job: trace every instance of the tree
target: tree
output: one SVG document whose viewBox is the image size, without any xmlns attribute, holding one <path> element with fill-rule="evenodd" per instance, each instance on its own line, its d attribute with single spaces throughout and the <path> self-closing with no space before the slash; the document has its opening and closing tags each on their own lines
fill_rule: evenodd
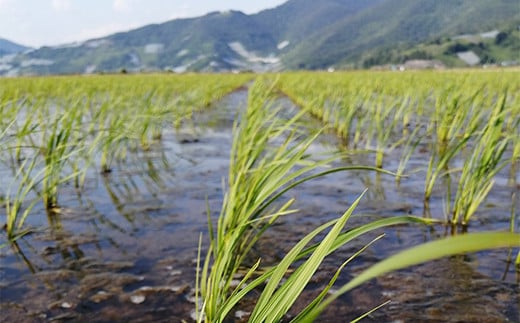
<svg viewBox="0 0 520 323">
<path fill-rule="evenodd" d="M 500 45 L 498 44 L 502 44 L 508 37 L 508 34 L 505 32 L 502 32 L 498 33 L 495 39 L 495 44 Z"/>
</svg>

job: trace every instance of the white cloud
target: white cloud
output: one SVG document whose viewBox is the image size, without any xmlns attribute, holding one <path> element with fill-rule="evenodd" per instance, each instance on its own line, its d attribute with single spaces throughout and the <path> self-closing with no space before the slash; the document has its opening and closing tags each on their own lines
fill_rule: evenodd
<svg viewBox="0 0 520 323">
<path fill-rule="evenodd" d="M 129 0 L 114 0 L 113 5 L 113 9 L 118 12 L 130 11 L 130 5 Z"/>
<path fill-rule="evenodd" d="M 12 2 L 13 4 L 13 0 L 0 0 L 0 9 L 8 9 L 8 8 L 11 4 Z"/>
<path fill-rule="evenodd" d="M 70 0 L 52 0 L 52 6 L 54 10 L 59 11 L 65 11 L 69 10 L 71 5 Z"/>
</svg>

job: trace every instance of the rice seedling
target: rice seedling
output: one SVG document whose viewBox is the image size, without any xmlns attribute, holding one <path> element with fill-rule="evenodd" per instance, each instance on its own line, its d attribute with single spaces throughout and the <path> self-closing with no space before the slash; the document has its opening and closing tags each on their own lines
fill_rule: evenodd
<svg viewBox="0 0 520 323">
<path fill-rule="evenodd" d="M 339 235 L 357 202 L 338 220 L 330 222 L 320 227 L 301 240 L 274 269 L 245 285 L 259 267 L 260 261 L 249 268 L 242 282 L 236 287 L 230 287 L 234 276 L 244 264 L 245 257 L 262 234 L 281 216 L 287 216 L 295 211 L 289 209 L 294 200 L 289 200 L 277 207 L 275 203 L 287 190 L 305 181 L 334 172 L 356 169 L 375 170 L 371 167 L 356 166 L 331 169 L 314 173 L 332 160 L 311 161 L 307 160 L 306 151 L 317 135 L 313 135 L 301 142 L 295 141 L 299 137 L 296 122 L 307 112 L 304 110 L 289 120 L 282 123 L 275 117 L 280 113 L 279 109 L 270 109 L 265 106 L 269 99 L 270 89 L 257 81 L 250 91 L 247 110 L 241 118 L 234 138 L 228 182 L 229 186 L 215 231 L 210 222 L 210 245 L 199 275 L 197 284 L 200 288 L 196 312 L 198 321 L 222 322 L 237 303 L 253 288 L 269 280 L 250 318 L 252 322 L 275 321 L 279 320 L 296 300 L 325 256 L 357 235 Z M 412 217 L 401 217 L 397 222 L 393 219 L 359 229 L 356 233 L 361 234 L 374 228 L 397 223 L 426 222 Z M 280 288 L 276 288 L 289 268 L 296 260 L 313 253 Z M 303 250 L 315 236 L 331 226 L 332 228 L 322 244 L 305 251 Z M 270 147 L 270 143 L 278 140 L 282 141 L 278 147 Z"/>
<path fill-rule="evenodd" d="M 457 223 L 460 218 L 462 225 L 467 225 L 471 217 L 476 211 L 478 207 L 483 201 L 491 189 L 494 183 L 493 178 L 506 164 L 502 157 L 506 150 L 510 138 L 503 138 L 503 129 L 505 116 L 504 111 L 506 104 L 507 92 L 498 101 L 489 118 L 487 125 L 477 139 L 477 143 L 470 157 L 465 161 L 459 182 L 454 204 L 454 208 L 451 223 Z"/>
<path fill-rule="evenodd" d="M 345 155 L 309 156 L 309 148 L 325 129 L 332 129 L 342 140 L 347 154 L 367 153 L 356 148 L 364 145 L 376 152 L 375 166 L 384 167 L 385 154 L 398 147 L 402 149 L 396 177 L 397 182 L 406 180 L 408 160 L 425 158 L 425 200 L 429 201 L 438 179 L 449 179 L 458 188 L 454 198 L 451 193 L 451 183 L 446 196 L 447 212 L 452 211 L 452 223 L 467 224 L 492 187 L 494 177 L 501 168 L 511 161 L 511 178 L 515 179 L 520 151 L 518 147 L 518 95 L 504 93 L 504 84 L 498 84 L 494 74 L 482 78 L 468 73 L 457 75 L 447 73 L 401 74 L 356 72 L 340 74 L 313 73 L 311 79 L 300 73 L 283 74 L 277 83 L 261 76 L 251 88 L 247 108 L 236 121 L 227 188 L 220 215 L 215 225 L 208 213 L 209 243 L 206 255 L 202 257 L 202 239 L 199 246 L 196 313 L 198 321 L 221 322 L 229 318 L 231 311 L 254 291 L 262 292 L 249 319 L 253 322 L 279 322 L 293 306 L 324 259 L 339 248 L 366 233 L 396 224 L 428 224 L 435 221 L 411 216 L 389 217 L 346 230 L 350 218 L 361 198 L 354 201 L 341 217 L 319 226 L 294 245 L 280 262 L 272 264 L 249 259 L 250 251 L 262 236 L 278 219 L 295 213 L 292 200 L 283 195 L 301 183 L 336 172 L 352 170 L 388 172 L 374 167 L 353 165 L 335 168 L 328 165 Z M 132 223 L 133 217 L 124 211 L 124 203 L 146 187 L 152 193 L 161 182 L 161 174 L 148 156 L 158 148 L 165 128 L 184 125 L 195 120 L 197 113 L 209 108 L 214 101 L 250 80 L 252 76 L 187 75 L 173 76 L 146 75 L 121 78 L 115 76 L 1 80 L 0 95 L 0 160 L 9 155 L 14 172 L 13 181 L 3 199 L 6 207 L 8 239 L 15 240 L 29 231 L 26 221 L 38 203 L 51 210 L 57 208 L 60 186 L 74 179 L 76 188 L 80 191 L 88 170 L 95 164 L 105 173 L 126 167 L 137 159 L 142 163 L 143 172 L 149 173 L 151 179 L 137 180 L 131 176 L 112 187 L 108 176 L 101 177 L 116 208 Z M 332 294 L 332 288 L 345 266 L 369 246 L 372 241 L 345 260 L 321 292 L 293 321 L 302 322 L 314 320 L 324 308 L 340 295 L 378 275 L 440 257 L 490 248 L 518 247 L 520 239 L 517 233 L 469 234 L 425 244 L 395 255 L 370 268 Z M 282 118 L 293 113 L 273 104 L 277 88 L 302 108 L 293 116 Z M 323 129 L 308 131 L 302 121 L 309 113 L 323 123 Z M 509 230 L 514 231 L 516 209 L 513 195 Z M 60 227 L 59 218 L 51 215 L 48 226 Z M 428 156 L 416 154 L 426 146 L 430 147 Z M 239 272 L 245 274 L 237 286 L 233 282 Z M 520 253 L 515 262 L 520 267 Z M 24 118 L 16 118 L 21 110 Z"/>
<path fill-rule="evenodd" d="M 399 147 L 402 151 L 402 157 L 397 168 L 396 180 L 398 184 L 408 171 L 405 167 L 410 159 L 417 158 L 416 151 L 429 153 L 424 170 L 424 213 L 429 214 L 431 198 L 441 179 L 445 198 L 445 221 L 450 222 L 449 215 L 452 211 L 453 187 L 459 187 L 462 167 L 477 147 L 496 99 L 502 96 L 506 88 L 518 88 L 518 82 L 512 79 L 511 73 L 434 73 L 430 72 L 402 74 L 353 72 L 349 73 L 313 73 L 311 77 L 302 73 L 285 74 L 281 76 L 280 90 L 299 106 L 306 108 L 326 125 L 330 125 L 342 140 L 350 153 L 363 154 L 375 152 L 375 166 L 383 167 L 384 155 Z M 505 109 L 505 125 L 502 131 L 507 138 L 518 132 L 517 95 L 510 95 Z M 512 158 L 511 174 L 516 173 L 517 158 Z M 518 156 L 513 141 L 510 146 L 512 156 Z M 354 150 L 361 144 L 365 144 L 366 150 Z M 504 160 L 506 154 L 498 157 Z M 417 174 L 418 168 L 412 171 Z M 400 135 L 398 127 L 402 128 Z"/>
<path fill-rule="evenodd" d="M 187 107 L 179 105 L 190 93 L 189 109 L 204 109 L 212 102 L 250 79 L 251 75 L 192 75 L 181 76 L 147 75 L 122 78 L 114 76 L 30 78 L 2 79 L 0 106 L 1 160 L 9 155 L 13 172 L 11 188 L 6 195 L 8 236 L 14 239 L 15 231 L 20 232 L 33 206 L 38 203 L 38 199 L 32 199 L 35 193 L 47 210 L 58 208 L 59 187 L 73 180 L 76 189 L 81 189 L 88 171 L 92 165 L 100 165 L 102 172 L 108 172 L 112 170 L 114 160 L 124 160 L 128 150 L 135 146 L 145 150 L 149 148 L 152 141 L 160 138 L 163 127 L 174 120 L 183 118 Z M 30 196 L 28 207 L 22 207 Z"/>
<path fill-rule="evenodd" d="M 374 108 L 371 114 L 373 116 L 371 125 L 369 127 L 369 133 L 368 138 L 374 138 L 376 142 L 375 145 L 375 166 L 379 168 L 383 168 L 383 164 L 384 154 L 388 151 L 393 149 L 401 144 L 401 140 L 396 141 L 390 145 L 389 142 L 393 135 L 399 121 L 398 115 L 400 110 L 401 111 L 407 106 L 403 103 L 399 109 L 397 106 L 398 102 L 388 102 L 382 98 L 373 106 Z M 370 149 L 369 145 L 371 140 L 367 140 L 367 149 Z"/>
<path fill-rule="evenodd" d="M 461 150 L 466 147 L 473 134 L 477 131 L 480 120 L 478 113 L 471 114 L 467 106 L 465 106 L 462 99 L 458 96 L 451 98 L 447 97 L 452 94 L 452 90 L 449 88 L 438 97 L 435 108 L 435 116 L 433 120 L 435 131 L 435 140 L 432 144 L 431 148 L 432 152 L 426 174 L 424 200 L 425 205 L 427 205 L 431 197 L 437 179 L 444 176 L 449 176 L 450 171 L 449 167 L 450 163 Z M 465 129 L 466 123 L 469 123 Z"/>
<path fill-rule="evenodd" d="M 231 165 L 229 173 L 229 190 L 226 194 L 215 234 L 210 225 L 210 246 L 200 275 L 200 292 L 203 299 L 202 306 L 197 312 L 199 321 L 205 320 L 212 322 L 222 320 L 230 309 L 226 305 L 229 300 L 229 292 L 233 275 L 244 261 L 244 257 L 265 229 L 278 217 L 290 213 L 288 209 L 292 200 L 265 215 L 261 213 L 273 203 L 272 197 L 282 184 L 290 183 L 296 176 L 286 177 L 287 173 L 292 167 L 301 162 L 305 150 L 297 146 L 290 148 L 291 140 L 287 140 L 281 149 L 270 152 L 265 149 L 271 139 L 291 131 L 291 125 L 295 119 L 283 126 L 275 118 L 277 111 L 269 112 L 264 106 L 268 100 L 268 89 L 261 83 L 256 83 L 250 91 L 247 111 L 240 119 L 240 127 L 235 135 L 238 139 L 234 141 L 231 154 Z M 289 134 L 289 139 L 296 134 Z M 302 174 L 309 170 L 304 168 Z M 267 157 L 262 155 L 268 153 Z"/>
<path fill-rule="evenodd" d="M 39 179 L 33 174 L 36 166 L 37 160 L 36 158 L 31 158 L 23 161 L 14 178 L 15 180 L 11 184 L 7 192 L 5 199 L 6 220 L 5 229 L 7 234 L 8 240 L 13 241 L 21 237 L 30 232 L 30 229 L 24 228 L 25 222 L 32 209 L 39 200 L 31 196 L 31 191 L 37 188 Z M 24 206 L 24 202 L 29 204 Z"/>
<path fill-rule="evenodd" d="M 511 138 L 511 144 L 512 150 L 511 155 L 510 178 L 510 185 L 514 187 L 514 186 L 519 184 L 517 178 L 519 170 L 518 168 L 520 165 L 520 132 L 517 130 L 520 129 L 520 96 L 516 95 L 515 97 L 511 98 L 512 103 L 510 104 L 509 115 L 506 116 L 504 121 L 505 123 L 505 131 Z"/>
<path fill-rule="evenodd" d="M 129 135 L 125 129 L 130 121 L 124 118 L 119 118 L 115 116 L 111 116 L 105 120 L 105 128 L 99 132 L 97 137 L 95 138 L 93 147 L 99 147 L 100 153 L 100 163 L 101 173 L 106 174 L 112 172 L 112 163 L 116 158 L 124 159 L 126 148 L 129 144 L 130 139 Z"/>
<path fill-rule="evenodd" d="M 73 132 L 76 126 L 76 117 L 73 110 L 55 119 L 55 120 L 50 126 L 50 133 L 44 133 L 42 140 L 45 141 L 41 148 L 41 152 L 43 156 L 45 170 L 42 181 L 42 189 L 41 193 L 44 204 L 47 209 L 58 207 L 58 186 L 76 175 L 64 175 L 64 169 L 68 166 L 69 160 L 79 152 L 84 147 L 79 147 L 73 139 Z"/>
<path fill-rule="evenodd" d="M 202 263 L 199 244 L 199 271 L 197 277 L 197 290 L 196 315 L 199 322 L 221 322 L 226 320 L 230 313 L 251 291 L 261 288 L 261 293 L 249 318 L 250 322 L 279 322 L 293 305 L 324 258 L 342 245 L 364 233 L 389 225 L 400 223 L 428 223 L 428 220 L 405 216 L 377 221 L 346 232 L 341 232 L 359 199 L 338 219 L 322 225 L 301 239 L 280 262 L 267 269 L 258 270 L 262 267 L 261 259 L 248 267 L 244 262 L 245 256 L 262 234 L 281 216 L 287 216 L 296 211 L 290 210 L 293 200 L 289 200 L 276 207 L 273 203 L 286 191 L 301 182 L 339 170 L 333 169 L 311 175 L 305 173 L 324 167 L 326 163 L 305 161 L 304 166 L 294 167 L 304 161 L 304 152 L 314 137 L 299 144 L 291 141 L 299 137 L 293 128 L 301 114 L 279 126 L 276 120 L 277 110 L 264 107 L 269 100 L 266 87 L 257 81 L 251 90 L 247 110 L 241 118 L 234 140 L 228 184 L 229 188 L 215 230 L 210 219 L 210 246 Z M 322 291 L 293 321 L 298 322 L 309 322 L 317 318 L 320 312 L 337 297 L 365 281 L 387 272 L 449 255 L 492 248 L 506 248 L 520 245 L 519 235 L 506 233 L 483 233 L 466 235 L 425 244 L 403 252 L 385 260 L 358 276 L 327 298 L 327 295 L 342 269 L 357 253 L 343 264 Z M 312 240 L 326 229 L 331 229 L 320 243 L 306 249 Z M 245 274 L 236 287 L 230 283 L 242 266 Z M 279 147 L 269 146 L 272 142 L 281 143 Z M 292 184 L 289 180 L 294 180 L 303 175 L 302 179 Z M 276 140 L 279 135 L 285 140 Z M 296 169 L 297 177 L 292 173 Z"/>
<path fill-rule="evenodd" d="M 423 139 L 423 137 L 418 135 L 420 128 L 416 127 L 410 135 L 406 142 L 404 143 L 404 147 L 402 153 L 402 155 L 399 161 L 399 164 L 396 171 L 395 182 L 398 187 L 404 175 L 406 168 L 408 162 L 414 153 L 420 143 Z"/>
</svg>

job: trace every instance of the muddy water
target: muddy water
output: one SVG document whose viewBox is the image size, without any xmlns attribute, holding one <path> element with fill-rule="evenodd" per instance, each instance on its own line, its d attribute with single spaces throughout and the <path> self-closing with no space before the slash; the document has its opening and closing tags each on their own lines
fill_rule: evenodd
<svg viewBox="0 0 520 323">
<path fill-rule="evenodd" d="M 63 208 L 57 214 L 48 214 L 42 210 L 30 218 L 31 225 L 47 228 L 19 240 L 18 245 L 0 249 L 0 321 L 5 322 L 86 321 L 99 322 L 173 322 L 190 321 L 194 306 L 195 263 L 199 235 L 206 232 L 206 202 L 216 219 L 223 196 L 222 183 L 228 168 L 232 124 L 238 110 L 246 105 L 247 91 L 238 91 L 223 100 L 209 112 L 197 117 L 195 123 L 185 125 L 182 130 L 166 129 L 162 140 L 148 153 L 134 156 L 133 162 L 119 165 L 108 175 L 90 174 L 84 191 L 79 195 L 71 188 L 65 188 L 60 197 Z M 444 259 L 381 277 L 346 295 L 333 304 L 320 320 L 334 322 L 351 320 L 389 299 L 393 302 L 370 315 L 366 320 L 376 322 L 452 321 L 457 322 L 520 322 L 518 284 L 514 268 L 507 263 L 508 250 L 499 250 Z M 301 212 L 284 218 L 267 232 L 253 252 L 268 264 L 276 262 L 296 241 L 319 224 L 341 215 L 366 186 L 369 190 L 349 225 L 356 226 L 375 219 L 406 214 L 423 215 L 422 193 L 424 184 L 422 174 L 409 176 L 397 187 L 392 177 L 362 172 L 334 174 L 305 184 L 288 194 L 297 199 L 296 206 Z M 345 269 L 338 283 L 344 283 L 368 266 L 403 248 L 451 234 L 444 226 L 430 227 L 401 226 L 384 230 L 385 236 Z M 508 229 L 511 205 L 519 203 L 512 194 L 518 188 L 508 184 L 508 171 L 503 170 L 490 197 L 473 220 L 470 231 Z M 327 282 L 339 264 L 383 231 L 379 231 L 346 246 L 325 262 L 295 308 L 300 309 Z M 429 214 L 437 218 L 443 218 L 443 189 L 441 184 L 432 200 Z M 336 149 L 335 138 L 324 135 L 311 149 L 314 153 Z M 373 164 L 373 155 L 354 155 L 338 164 Z M 388 154 L 385 167 L 392 169 L 401 157 L 396 149 Z M 410 161 L 410 167 L 424 167 L 428 158 L 419 154 Z M 253 294 L 239 309 L 247 312 L 255 298 Z M 288 110 L 293 109 L 287 100 L 281 100 Z"/>
</svg>

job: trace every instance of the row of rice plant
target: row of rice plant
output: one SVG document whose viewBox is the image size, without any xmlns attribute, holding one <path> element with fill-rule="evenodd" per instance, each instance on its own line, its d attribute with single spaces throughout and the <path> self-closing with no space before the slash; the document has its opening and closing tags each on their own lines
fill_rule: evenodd
<svg viewBox="0 0 520 323">
<path fill-rule="evenodd" d="M 389 170 L 396 172 L 398 183 L 407 172 L 406 164 L 417 151 L 429 153 L 428 166 L 419 170 L 424 176 L 424 201 L 426 213 L 434 190 L 440 180 L 447 182 L 445 222 L 467 224 L 477 208 L 483 201 L 492 187 L 494 176 L 504 167 L 509 166 L 511 186 L 516 186 L 519 158 L 518 149 L 520 121 L 520 83 L 515 73 L 508 71 L 457 71 L 453 72 L 420 72 L 400 73 L 368 72 L 338 73 L 301 73 L 285 74 L 281 77 L 280 90 L 300 106 L 308 110 L 325 124 L 330 125 L 342 140 L 345 149 L 352 153 L 373 155 L 375 167 L 385 167 L 384 158 L 398 146 L 403 153 L 398 168 Z"/>
<path fill-rule="evenodd" d="M 225 322 L 254 289 L 260 293 L 248 317 L 249 322 L 279 322 L 287 319 L 287 314 L 318 269 L 323 260 L 337 249 L 362 235 L 380 228 L 398 224 L 429 224 L 431 220 L 410 216 L 392 217 L 374 221 L 355 228 L 344 229 L 363 194 L 337 219 L 323 224 L 299 240 L 278 263 L 264 263 L 259 259 L 253 264 L 247 256 L 262 234 L 280 218 L 289 216 L 298 211 L 291 208 L 293 199 L 280 203 L 280 196 L 301 183 L 336 172 L 355 170 L 378 171 L 375 167 L 359 166 L 333 168 L 329 164 L 341 156 L 336 155 L 329 158 L 312 159 L 307 150 L 320 133 L 320 129 L 310 134 L 301 132 L 303 127 L 298 126 L 304 115 L 312 111 L 312 106 L 308 105 L 288 120 L 282 117 L 284 111 L 273 103 L 274 89 L 279 85 L 260 78 L 250 89 L 247 109 L 235 126 L 227 190 L 219 218 L 215 225 L 209 217 L 209 246 L 204 259 L 199 252 L 197 287 L 196 317 L 198 322 Z M 345 266 L 371 244 L 364 247 L 344 262 L 319 294 L 297 315 L 291 318 L 293 322 L 313 322 L 325 308 L 340 295 L 369 280 L 384 273 L 445 256 L 491 248 L 511 247 L 520 245 L 520 235 L 506 232 L 470 234 L 428 243 L 399 253 L 373 266 L 332 293 L 331 289 Z M 323 237 L 319 243 L 313 244 L 317 236 Z"/>
<path fill-rule="evenodd" d="M 210 104 L 251 79 L 250 75 L 143 75 L 139 76 L 104 76 L 0 79 L 0 111 L 1 141 L 0 160 L 3 168 L 10 170 L 11 183 L 0 195 L 4 196 L 6 211 L 6 229 L 9 239 L 15 239 L 27 231 L 24 225 L 33 207 L 40 202 L 49 211 L 59 209 L 59 190 L 64 183 L 73 183 L 76 189 L 81 190 L 88 171 L 95 169 L 102 173 L 111 173 L 115 161 L 124 161 L 130 152 L 146 152 L 160 139 L 164 130 L 178 127 L 195 112 L 208 108 Z"/>
<path fill-rule="evenodd" d="M 272 103 L 275 87 L 285 89 L 290 75 L 282 76 L 282 83 L 271 83 L 262 78 L 251 87 L 247 110 L 236 121 L 227 190 L 220 215 L 215 226 L 209 218 L 209 245 L 205 259 L 200 254 L 200 269 L 197 281 L 198 298 L 196 313 L 199 321 L 221 322 L 229 318 L 231 312 L 252 290 L 261 289 L 262 293 L 250 315 L 251 322 L 279 322 L 296 301 L 324 258 L 343 245 L 368 232 L 391 225 L 407 223 L 428 224 L 429 220 L 411 216 L 393 217 L 368 223 L 356 228 L 344 229 L 359 200 L 354 201 L 341 217 L 320 226 L 301 239 L 278 264 L 264 264 L 259 260 L 251 265 L 247 260 L 249 252 L 265 231 L 279 218 L 297 212 L 291 208 L 293 201 L 281 202 L 283 194 L 298 184 L 339 171 L 359 170 L 374 171 L 375 167 L 361 166 L 332 168 L 327 165 L 341 156 L 313 159 L 308 154 L 308 148 L 320 133 L 319 129 L 309 135 L 298 125 L 302 117 L 308 113 L 319 115 L 324 111 L 330 111 L 321 119 L 341 127 L 343 110 L 333 102 L 349 103 L 337 86 L 330 92 L 320 92 L 323 106 L 316 110 L 314 104 L 302 104 L 302 111 L 289 119 L 279 118 L 282 109 Z M 149 151 L 168 127 L 180 126 L 197 111 L 250 79 L 249 75 L 229 76 L 215 75 L 173 76 L 148 76 L 34 78 L 1 80 L 0 110 L 0 159 L 5 167 L 12 171 L 12 181 L 4 195 L 8 237 L 14 239 L 28 232 L 24 222 L 38 202 L 51 212 L 60 206 L 59 194 L 62 183 L 72 183 L 81 191 L 87 172 L 92 169 L 106 174 L 115 169 L 114 161 L 124 161 L 129 153 Z M 434 125 L 426 124 L 425 130 L 417 126 L 407 135 L 408 124 L 428 120 L 428 101 L 432 99 L 425 88 L 420 108 L 407 110 L 419 104 L 411 92 L 405 104 L 400 101 L 402 93 L 380 80 L 376 87 L 365 92 L 353 102 L 362 106 L 376 106 L 351 117 L 351 128 L 344 130 L 348 137 L 348 147 L 385 153 L 395 134 L 400 133 L 405 139 L 399 145 L 409 143 L 412 136 L 433 136 Z M 342 268 L 367 247 L 362 249 L 344 262 L 324 289 L 293 321 L 313 321 L 325 307 L 341 294 L 380 274 L 446 255 L 492 248 L 519 246 L 520 235 L 511 233 L 484 233 L 467 235 L 429 243 L 395 255 L 370 268 L 333 293 L 329 293 Z M 499 129 L 517 129 L 518 111 L 508 109 L 509 95 L 491 99 L 497 109 L 489 112 L 495 122 L 474 132 L 489 142 L 496 142 L 497 138 L 513 142 L 518 147 L 517 137 L 497 135 Z M 471 164 L 476 169 L 491 167 L 496 159 L 493 153 L 488 162 L 481 164 L 476 156 Z M 369 124 L 375 112 L 381 113 L 375 124 Z M 375 166 L 385 166 L 380 153 Z M 391 113 L 384 111 L 388 102 L 394 107 Z M 241 281 L 236 286 L 233 281 L 240 272 Z M 391 129 L 382 134 L 378 134 L 382 127 Z M 361 84 L 356 84 L 358 91 L 365 91 Z M 320 243 L 313 244 L 318 236 L 323 237 Z M 334 110 L 324 109 L 328 105 L 335 106 Z M 512 155 L 518 157 L 517 147 Z"/>
</svg>

